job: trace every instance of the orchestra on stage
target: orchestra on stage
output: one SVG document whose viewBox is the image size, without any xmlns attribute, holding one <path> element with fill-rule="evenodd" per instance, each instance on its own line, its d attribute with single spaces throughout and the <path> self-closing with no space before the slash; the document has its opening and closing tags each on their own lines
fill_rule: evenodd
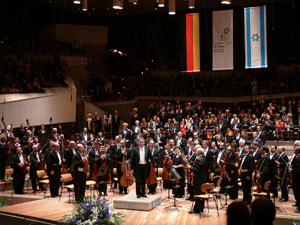
<svg viewBox="0 0 300 225">
<path fill-rule="evenodd" d="M 9 168 L 13 168 L 13 189 L 16 194 L 24 194 L 24 187 L 25 177 L 28 172 L 34 192 L 43 191 L 50 187 L 50 193 L 53 198 L 60 195 L 61 174 L 71 174 L 73 179 L 69 183 L 74 184 L 75 200 L 80 201 L 85 195 L 86 183 L 89 179 L 95 181 L 95 188 L 100 196 L 108 196 L 110 188 L 122 195 L 128 194 L 131 186 L 135 185 L 135 193 L 137 198 L 143 198 L 157 193 L 157 188 L 162 185 L 164 189 L 170 189 L 175 198 L 184 198 L 188 201 L 195 201 L 193 212 L 197 213 L 204 210 L 204 202 L 194 197 L 203 193 L 202 184 L 211 183 L 231 199 L 238 199 L 238 191 L 242 192 L 242 199 L 246 204 L 250 204 L 254 193 L 267 192 L 266 198 L 278 197 L 281 202 L 289 202 L 289 189 L 292 187 L 298 209 L 296 212 L 300 213 L 300 180 L 297 179 L 300 174 L 300 141 L 295 141 L 293 155 L 288 157 L 284 147 L 275 145 L 265 145 L 268 139 L 267 134 L 279 138 L 285 133 L 277 128 L 283 120 L 276 117 L 277 113 L 272 105 L 258 118 L 250 113 L 243 112 L 243 115 L 232 114 L 229 109 L 216 115 L 209 111 L 207 115 L 200 101 L 193 106 L 189 102 L 182 108 L 179 102 L 174 107 L 169 105 L 161 106 L 160 110 L 154 115 L 148 114 L 148 121 L 140 122 L 140 117 L 136 107 L 131 115 L 132 130 L 127 123 L 121 121 L 121 116 L 116 109 L 113 115 L 105 114 L 102 119 L 96 112 L 94 117 L 88 113 L 82 132 L 74 134 L 74 139 L 66 139 L 60 125 L 54 125 L 50 119 L 51 130 L 46 130 L 44 125 L 36 132 L 33 126 L 21 124 L 17 133 L 13 133 L 13 125 L 8 125 L 1 133 L 0 144 L 1 158 L 0 162 L 1 180 L 5 180 L 5 171 Z M 36 173 L 41 170 L 45 170 L 50 182 L 49 187 L 44 186 Z M 112 133 L 108 127 L 112 123 Z M 158 177 L 163 181 L 158 185 Z"/>
</svg>

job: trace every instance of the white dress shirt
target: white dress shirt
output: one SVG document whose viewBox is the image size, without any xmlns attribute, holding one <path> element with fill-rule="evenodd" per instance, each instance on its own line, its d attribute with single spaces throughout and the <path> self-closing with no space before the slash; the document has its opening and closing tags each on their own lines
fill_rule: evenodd
<svg viewBox="0 0 300 225">
<path fill-rule="evenodd" d="M 145 147 L 140 148 L 139 146 L 139 149 L 140 157 L 139 164 L 146 164 L 145 155 Z"/>
</svg>

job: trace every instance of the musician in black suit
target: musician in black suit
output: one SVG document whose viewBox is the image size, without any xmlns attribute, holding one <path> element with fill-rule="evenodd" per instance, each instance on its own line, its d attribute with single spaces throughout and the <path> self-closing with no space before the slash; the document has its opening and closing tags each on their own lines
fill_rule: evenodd
<svg viewBox="0 0 300 225">
<path fill-rule="evenodd" d="M 147 197 L 145 191 L 145 181 L 149 174 L 149 164 L 150 162 L 154 163 L 154 161 L 150 150 L 149 147 L 145 146 L 145 142 L 144 138 L 140 138 L 139 141 L 139 146 L 133 149 L 132 153 L 131 164 L 131 173 L 135 175 L 136 181 L 136 190 L 137 198 L 143 197 Z"/>
<path fill-rule="evenodd" d="M 125 139 L 126 145 L 128 148 L 131 144 L 131 138 L 132 132 L 128 129 L 128 125 L 127 123 L 123 123 L 123 128 L 119 133 L 119 135 L 123 136 L 121 137 Z"/>
<path fill-rule="evenodd" d="M 121 120 L 121 118 L 117 110 L 115 110 L 115 114 L 113 115 L 112 116 L 112 137 L 113 137 L 119 133 L 119 129 Z"/>
<path fill-rule="evenodd" d="M 124 191 L 124 194 L 128 194 L 128 187 L 126 186 L 123 187 L 120 183 L 120 179 L 122 176 L 123 175 L 121 170 L 121 166 L 124 160 L 126 164 L 130 164 L 131 157 L 132 153 L 132 150 L 128 148 L 126 148 L 126 144 L 124 139 L 120 141 L 121 145 L 121 146 L 116 152 L 118 164 L 117 165 L 117 172 L 119 184 L 119 192 L 120 196 Z"/>
<path fill-rule="evenodd" d="M 62 160 L 62 156 L 60 151 L 60 147 L 58 143 L 54 143 L 53 146 L 54 149 L 52 150 L 48 153 L 47 162 L 47 173 L 49 177 L 50 185 L 50 189 L 51 197 L 54 197 L 59 196 L 59 190 L 61 171 L 62 163 L 66 162 L 65 161 L 65 158 L 63 162 Z"/>
<path fill-rule="evenodd" d="M 208 171 L 206 162 L 203 149 L 202 148 L 198 148 L 196 151 L 197 158 L 196 156 L 195 162 L 193 166 L 187 165 L 187 166 L 194 174 L 194 190 L 193 188 L 194 195 L 204 194 L 201 189 L 202 184 L 204 184 L 207 180 L 207 171 Z M 197 213 L 202 212 L 204 208 L 204 200 L 199 201 L 201 200 L 198 197 L 197 199 L 192 212 Z"/>
<path fill-rule="evenodd" d="M 140 124 L 139 120 L 136 120 L 135 123 L 134 127 L 133 125 L 132 128 L 133 136 L 135 137 L 139 132 L 143 133 L 143 129 L 141 125 Z"/>
<path fill-rule="evenodd" d="M 21 147 L 18 147 L 17 150 L 17 154 L 13 155 L 11 161 L 10 166 L 14 169 L 13 182 L 13 187 L 16 195 L 17 194 L 24 194 L 23 190 L 24 186 L 25 177 L 26 173 L 26 168 L 28 163 L 26 160 L 26 156 L 23 152 Z"/>
<path fill-rule="evenodd" d="M 218 122 L 217 127 L 219 127 L 221 132 L 224 137 L 226 132 L 227 132 L 227 128 L 228 128 L 226 124 L 223 122 L 223 118 L 220 118 L 219 120 L 219 124 Z"/>
<path fill-rule="evenodd" d="M 297 210 L 294 212 L 296 213 L 300 213 L 300 178 L 299 180 L 300 174 L 300 157 L 299 152 L 300 154 L 300 150 L 299 146 L 297 146 L 294 151 L 294 157 L 292 158 L 291 165 L 292 179 L 292 183 L 293 191 L 296 202 Z"/>
<path fill-rule="evenodd" d="M 33 145 L 32 147 L 33 151 L 30 155 L 30 160 L 31 164 L 30 169 L 30 177 L 32 184 L 32 188 L 35 193 L 37 190 L 37 180 L 39 185 L 40 190 L 44 190 L 43 184 L 39 183 L 40 178 L 37 177 L 37 170 L 40 170 L 45 168 L 41 168 L 41 165 L 45 165 L 40 163 L 45 159 L 43 159 L 41 154 L 39 153 L 39 149 L 37 145 Z M 40 165 L 38 165 L 39 163 Z"/>
<path fill-rule="evenodd" d="M 100 146 L 100 154 L 98 160 L 96 160 L 98 168 L 98 172 L 102 172 L 102 175 L 97 174 L 98 188 L 99 193 L 100 197 L 103 193 L 104 196 L 107 196 L 107 184 L 109 180 L 109 173 L 108 169 L 111 165 L 111 160 L 112 162 L 110 155 L 108 154 L 106 149 L 105 146 Z"/>
<path fill-rule="evenodd" d="M 278 184 L 278 180 L 276 176 L 277 174 L 277 167 L 276 160 L 278 159 L 279 155 L 277 152 L 277 146 L 270 146 L 270 162 L 269 166 L 270 166 L 271 179 L 271 183 L 269 189 L 272 194 L 273 192 L 274 197 L 276 198 L 278 196 L 278 192 L 277 188 Z"/>
<path fill-rule="evenodd" d="M 155 137 L 154 135 L 154 140 L 156 144 L 157 144 L 159 149 L 163 149 L 166 144 L 167 141 L 166 136 L 161 133 L 161 129 L 159 128 L 157 128 L 156 133 Z"/>
<path fill-rule="evenodd" d="M 252 147 L 251 152 L 252 150 L 252 157 L 253 155 L 255 162 L 254 160 L 255 164 L 261 163 L 260 162 L 261 158 L 262 158 L 261 154 L 261 150 L 259 146 L 259 143 L 257 141 L 253 141 L 251 145 Z"/>
<path fill-rule="evenodd" d="M 252 155 L 250 154 L 250 150 L 249 145 L 245 145 L 244 148 L 245 155 L 244 156 L 242 159 L 240 167 L 241 172 L 241 176 L 243 192 L 243 201 L 247 204 L 251 204 L 252 197 L 251 196 L 252 177 L 252 173 L 254 169 L 254 159 Z"/>
<path fill-rule="evenodd" d="M 236 152 L 237 144 L 233 142 L 230 145 L 228 148 L 230 149 L 230 152 L 228 156 L 226 170 L 230 178 L 229 182 L 231 187 L 228 191 L 231 200 L 232 198 L 233 200 L 238 198 L 238 153 Z"/>
<path fill-rule="evenodd" d="M 263 132 L 261 126 L 257 126 L 258 138 L 262 140 L 262 141 L 264 145 L 267 139 L 267 136 L 264 131 Z"/>
<path fill-rule="evenodd" d="M 149 142 L 149 146 L 150 150 L 151 153 L 156 166 L 158 165 L 158 162 L 160 158 L 160 153 L 159 149 L 155 146 L 155 143 L 153 139 L 152 138 Z M 157 181 L 155 184 L 149 185 L 148 184 L 149 193 L 147 194 L 154 194 L 156 193 Z M 155 171 L 157 171 L 157 168 L 155 168 Z"/>
<path fill-rule="evenodd" d="M 187 159 L 190 165 L 193 166 L 194 166 L 194 162 L 196 157 L 196 152 L 195 154 L 196 148 L 195 150 L 195 146 L 193 143 L 190 146 L 190 150 L 191 150 L 187 155 Z M 190 181 L 187 185 L 187 190 L 189 194 L 189 197 L 185 200 L 192 200 L 190 201 L 194 200 L 194 197 L 193 186 Z M 188 139 L 191 140 L 192 143 L 192 137 Z"/>
<path fill-rule="evenodd" d="M 23 122 L 20 126 L 20 129 L 18 131 L 18 136 L 22 141 L 22 137 L 25 135 L 28 128 L 26 128 L 24 123 Z"/>
<path fill-rule="evenodd" d="M 73 175 L 74 166 L 73 162 L 73 158 L 76 152 L 76 143 L 74 141 L 70 141 L 69 148 L 67 148 L 64 152 L 64 158 L 66 161 L 66 165 L 67 171 Z"/>
<path fill-rule="evenodd" d="M 258 137 L 258 132 L 254 131 L 256 132 L 253 132 L 253 138 L 250 142 L 251 144 L 256 141 L 257 143 L 258 141 L 259 146 L 262 146 L 263 145 L 263 141 L 259 138 Z"/>
<path fill-rule="evenodd" d="M 287 169 L 287 164 L 289 161 L 289 160 L 285 152 L 285 148 L 281 147 L 278 147 L 278 152 L 279 156 L 277 160 L 275 161 L 277 166 L 279 165 L 279 170 L 280 176 L 279 185 L 281 189 L 281 199 L 278 201 L 283 202 L 285 202 L 289 200 L 287 188 L 286 179 L 286 175 L 288 171 L 286 171 Z"/>
<path fill-rule="evenodd" d="M 270 160 L 269 150 L 267 147 L 263 146 L 261 148 L 261 159 L 258 161 L 257 166 L 257 173 L 256 178 L 259 179 L 260 179 L 262 190 L 263 190 L 268 193 L 268 198 L 270 198 L 269 193 L 269 191 L 265 190 L 264 185 L 265 187 L 265 183 L 271 179 Z"/>
<path fill-rule="evenodd" d="M 80 136 L 80 141 L 84 141 L 83 140 L 87 143 L 90 139 L 90 137 L 88 133 L 88 129 L 85 127 L 84 126 L 82 133 L 80 133 L 79 138 Z"/>
<path fill-rule="evenodd" d="M 48 131 L 45 129 L 44 124 L 41 124 L 41 126 L 40 130 L 37 131 L 38 137 L 40 135 L 44 135 L 48 134 Z"/>
<path fill-rule="evenodd" d="M 80 144 L 77 145 L 77 150 L 74 155 L 73 157 L 74 167 L 74 186 L 75 198 L 77 202 L 79 202 L 83 200 L 85 195 L 86 181 L 86 171 L 83 169 L 85 168 L 87 163 L 88 163 L 88 156 L 82 157 L 83 152 L 84 150 L 82 145 Z"/>
<path fill-rule="evenodd" d="M 183 149 L 185 149 L 185 148 L 187 144 L 187 143 L 186 139 L 182 136 L 182 132 L 180 131 L 178 131 L 176 136 L 174 137 L 175 145 L 175 146 L 179 146 Z"/>
<path fill-rule="evenodd" d="M 184 150 L 184 154 L 187 155 L 191 155 L 192 151 L 193 139 L 192 137 L 189 137 L 187 141 L 187 145 Z"/>
<path fill-rule="evenodd" d="M 209 175 L 212 171 L 212 163 L 214 159 L 213 158 L 213 153 L 209 148 L 209 144 L 207 140 L 203 140 L 202 143 L 202 147 L 204 151 L 204 155 L 206 160 L 207 165 L 206 165 L 208 170 L 207 174 L 209 177 Z"/>
</svg>

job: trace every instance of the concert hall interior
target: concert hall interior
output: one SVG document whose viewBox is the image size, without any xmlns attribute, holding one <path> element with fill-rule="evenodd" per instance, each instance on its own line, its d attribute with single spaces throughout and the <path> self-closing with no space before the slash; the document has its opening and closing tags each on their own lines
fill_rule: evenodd
<svg viewBox="0 0 300 225">
<path fill-rule="evenodd" d="M 29 0 L 17 2 L 4 0 L 0 4 L 0 191 L 0 224 L 169 224 L 235 224 L 269 225 L 300 224 L 300 67 L 300 45 L 296 32 L 300 26 L 300 0 Z"/>
</svg>

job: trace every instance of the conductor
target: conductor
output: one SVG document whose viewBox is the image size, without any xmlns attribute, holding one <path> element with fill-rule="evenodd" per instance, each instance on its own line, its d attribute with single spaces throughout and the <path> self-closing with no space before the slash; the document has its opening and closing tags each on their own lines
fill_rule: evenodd
<svg viewBox="0 0 300 225">
<path fill-rule="evenodd" d="M 150 162 L 154 162 L 151 152 L 149 148 L 150 147 L 145 146 L 145 141 L 143 137 L 139 138 L 138 147 L 134 148 L 132 152 L 131 163 L 131 169 L 132 167 L 131 173 L 135 176 L 136 182 L 136 190 L 137 198 L 143 197 L 147 197 L 145 193 L 145 181 L 149 174 Z"/>
</svg>

